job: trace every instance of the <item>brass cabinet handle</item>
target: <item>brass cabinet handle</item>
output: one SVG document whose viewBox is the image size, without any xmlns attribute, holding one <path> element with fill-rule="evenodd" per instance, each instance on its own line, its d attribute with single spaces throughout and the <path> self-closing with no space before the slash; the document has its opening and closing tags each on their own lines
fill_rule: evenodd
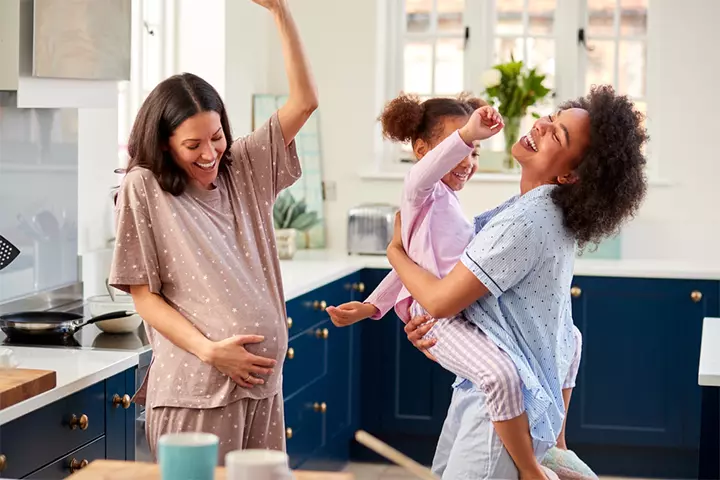
<svg viewBox="0 0 720 480">
<path fill-rule="evenodd" d="M 321 403 L 315 402 L 313 406 L 315 412 L 324 413 L 322 414 L 326 413 L 327 409 L 327 404 L 324 402 Z"/>
<path fill-rule="evenodd" d="M 291 439 L 293 436 L 293 432 L 292 428 L 288 427 L 287 427 L 285 431 L 286 437 L 287 439 Z"/>
<path fill-rule="evenodd" d="M 294 349 L 291 346 L 289 349 L 288 347 L 287 353 L 286 355 L 288 359 L 293 359 L 295 355 Z"/>
<path fill-rule="evenodd" d="M 317 310 L 324 311 L 325 311 L 327 307 L 327 303 L 323 300 L 324 301 L 317 301 L 317 300 L 313 302 L 313 308 Z"/>
<path fill-rule="evenodd" d="M 128 394 L 124 394 L 122 397 L 118 394 L 114 394 L 112 401 L 114 407 L 122 406 L 124 409 L 128 409 L 131 405 L 131 398 Z"/>
<path fill-rule="evenodd" d="M 581 296 L 582 292 L 581 288 L 576 286 L 573 286 L 570 292 L 572 297 L 574 298 L 578 298 Z"/>
<path fill-rule="evenodd" d="M 701 292 L 696 290 L 691 292 L 691 300 L 696 303 L 700 302 L 701 301 L 703 296 Z"/>
<path fill-rule="evenodd" d="M 365 290 L 365 286 L 363 282 L 359 282 L 361 283 L 356 283 L 352 284 L 352 289 L 360 293 L 363 293 Z"/>
<path fill-rule="evenodd" d="M 315 333 L 316 337 L 320 339 L 327 339 L 329 336 L 329 330 L 326 328 L 322 329 L 317 329 Z"/>
<path fill-rule="evenodd" d="M 287 326 L 288 330 L 292 328 L 293 324 L 293 319 L 290 317 L 288 317 L 286 321 Z"/>
<path fill-rule="evenodd" d="M 0 455 L 0 472 L 4 471 L 7 467 L 7 458 L 5 455 L 1 454 Z"/>
<path fill-rule="evenodd" d="M 78 428 L 78 426 L 81 430 L 85 430 L 88 428 L 89 422 L 87 415 L 83 414 L 78 418 L 77 416 L 73 414 L 69 424 L 71 429 L 74 430 Z"/>
<path fill-rule="evenodd" d="M 86 467 L 89 463 L 88 460 L 84 459 L 80 461 L 73 457 L 69 465 L 69 469 L 71 473 L 72 473 Z"/>
</svg>

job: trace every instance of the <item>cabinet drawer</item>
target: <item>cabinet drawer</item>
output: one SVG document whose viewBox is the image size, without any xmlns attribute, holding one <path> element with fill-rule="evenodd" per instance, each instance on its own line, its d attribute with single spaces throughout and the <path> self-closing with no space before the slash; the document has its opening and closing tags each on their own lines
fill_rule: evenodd
<svg viewBox="0 0 720 480">
<path fill-rule="evenodd" d="M 288 351 L 283 368 L 283 393 L 286 398 L 291 397 L 302 388 L 326 374 L 328 369 L 328 346 L 331 334 L 332 324 L 328 321 L 320 324 L 315 328 L 308 329 L 289 342 Z"/>
<path fill-rule="evenodd" d="M 324 445 L 324 414 L 321 410 L 320 406 L 325 394 L 326 385 L 324 381 L 320 381 L 301 391 L 294 397 L 284 403 L 285 413 L 287 451 L 290 458 L 291 468 L 296 468 L 314 452 Z"/>
<path fill-rule="evenodd" d="M 85 389 L 17 419 L 1 427 L 3 443 L 3 453 L 7 460 L 7 468 L 2 474 L 8 478 L 20 478 L 40 468 L 99 437 L 105 433 L 105 400 L 104 381 Z"/>
<path fill-rule="evenodd" d="M 325 307 L 331 305 L 336 306 L 351 300 L 353 293 L 353 279 L 358 278 L 355 276 L 350 276 L 341 279 L 317 289 L 302 296 L 287 302 L 287 314 L 289 318 L 289 336 L 291 339 L 298 334 L 311 327 L 315 326 L 319 323 L 329 319 L 328 315 L 325 311 Z"/>
<path fill-rule="evenodd" d="M 106 437 L 103 436 L 80 448 L 60 459 L 24 478 L 40 480 L 49 480 L 64 479 L 72 473 L 85 466 L 92 461 L 105 458 Z"/>
<path fill-rule="evenodd" d="M 322 288 L 287 302 L 287 315 L 288 335 L 291 340 L 308 329 L 328 318 L 328 314 L 324 311 L 324 307 L 332 304 L 326 299 L 322 299 Z"/>
</svg>

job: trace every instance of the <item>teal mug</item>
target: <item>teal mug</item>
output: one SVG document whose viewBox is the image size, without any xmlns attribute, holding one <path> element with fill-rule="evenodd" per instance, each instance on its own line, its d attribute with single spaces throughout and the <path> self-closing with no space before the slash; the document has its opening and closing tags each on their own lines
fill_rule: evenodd
<svg viewBox="0 0 720 480">
<path fill-rule="evenodd" d="M 218 450 L 219 438 L 214 434 L 195 432 L 163 434 L 158 441 L 158 461 L 160 468 L 162 480 L 213 480 L 218 458 Z"/>
</svg>

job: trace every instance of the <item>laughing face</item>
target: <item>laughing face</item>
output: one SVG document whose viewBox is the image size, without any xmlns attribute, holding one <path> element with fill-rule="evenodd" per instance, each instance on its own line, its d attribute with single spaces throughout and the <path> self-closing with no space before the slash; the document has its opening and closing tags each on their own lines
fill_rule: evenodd
<svg viewBox="0 0 720 480">
<path fill-rule="evenodd" d="M 522 167 L 524 175 L 530 173 L 542 180 L 552 183 L 564 182 L 577 166 L 589 142 L 590 120 L 587 110 L 576 108 L 570 108 L 539 119 L 535 123 L 530 131 L 515 144 L 512 149 L 512 154 Z"/>
<path fill-rule="evenodd" d="M 227 146 L 227 141 L 224 135 L 219 114 L 213 111 L 199 113 L 187 119 L 177 127 L 169 139 L 168 146 L 174 160 L 187 174 L 191 182 L 202 189 L 211 189 L 217 176 L 219 164 Z"/>
<path fill-rule="evenodd" d="M 446 184 L 452 191 L 460 191 L 472 177 L 478 168 L 477 155 L 474 151 L 472 154 L 466 157 L 442 178 L 442 182 Z M 417 159 L 421 160 L 429 151 L 467 123 L 469 117 L 460 116 L 458 117 L 448 117 L 444 119 L 443 125 L 443 129 L 433 141 L 430 145 L 421 139 L 416 141 L 414 149 Z"/>
</svg>

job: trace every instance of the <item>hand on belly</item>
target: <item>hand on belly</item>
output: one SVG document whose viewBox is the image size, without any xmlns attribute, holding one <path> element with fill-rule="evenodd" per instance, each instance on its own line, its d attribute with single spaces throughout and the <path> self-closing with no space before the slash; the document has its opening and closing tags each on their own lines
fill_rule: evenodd
<svg viewBox="0 0 720 480">
<path fill-rule="evenodd" d="M 237 335 L 215 342 L 209 352 L 205 361 L 234 380 L 239 385 L 247 388 L 264 383 L 263 379 L 256 377 L 260 375 L 270 375 L 277 362 L 274 358 L 268 358 L 250 353 L 246 348 L 245 344 L 256 344 L 265 341 L 264 337 L 257 335 Z"/>
</svg>

